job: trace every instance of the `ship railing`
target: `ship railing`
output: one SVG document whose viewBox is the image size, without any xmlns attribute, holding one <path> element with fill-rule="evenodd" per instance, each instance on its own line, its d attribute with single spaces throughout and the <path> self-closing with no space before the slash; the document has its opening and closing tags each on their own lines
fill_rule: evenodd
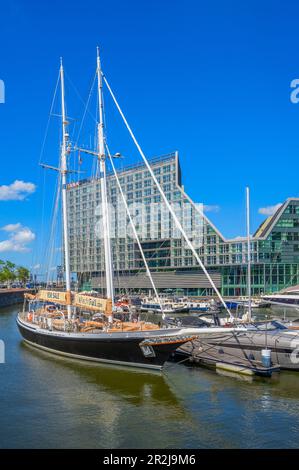
<svg viewBox="0 0 299 470">
<path fill-rule="evenodd" d="M 47 312 L 42 309 L 37 309 L 39 310 L 26 312 L 24 311 L 20 313 L 20 318 L 37 326 L 42 329 L 51 331 L 54 330 L 68 332 L 80 332 L 80 323 L 76 320 L 68 320 L 65 315 L 62 311 L 56 311 L 54 315 L 60 315 L 63 320 L 59 327 L 55 324 L 55 320 L 50 316 L 52 312 Z M 111 323 L 104 324 L 102 329 L 99 331 L 109 332 L 112 328 L 115 332 L 115 330 L 119 330 L 120 332 L 131 331 L 143 331 L 152 329 L 154 328 L 149 328 L 150 322 L 141 321 L 131 322 L 125 322 L 121 321 L 116 323 L 111 324 Z M 95 327 L 93 328 L 96 330 L 99 328 Z M 159 325 L 156 327 L 159 328 Z"/>
</svg>

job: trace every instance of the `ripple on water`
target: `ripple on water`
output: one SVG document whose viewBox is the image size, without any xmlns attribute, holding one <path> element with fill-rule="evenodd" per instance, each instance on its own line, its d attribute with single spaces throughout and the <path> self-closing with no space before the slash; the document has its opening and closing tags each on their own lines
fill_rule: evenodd
<svg viewBox="0 0 299 470">
<path fill-rule="evenodd" d="M 233 378 L 218 375 L 212 371 L 169 364 L 164 374 L 147 372 L 138 370 L 97 365 L 62 358 L 39 351 L 22 343 L 15 324 L 16 307 L 0 311 L 0 331 L 6 345 L 6 364 L 0 366 L 0 446 L 29 448 L 52 447 L 116 448 L 121 447 L 134 448 L 143 447 L 170 448 L 181 447 L 186 448 L 297 447 L 299 439 L 299 374 L 284 372 L 276 379 L 247 382 Z"/>
</svg>

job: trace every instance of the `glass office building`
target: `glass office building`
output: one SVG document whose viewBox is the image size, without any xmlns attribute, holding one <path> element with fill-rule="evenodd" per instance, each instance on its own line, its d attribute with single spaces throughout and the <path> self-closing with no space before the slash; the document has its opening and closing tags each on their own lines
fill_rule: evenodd
<svg viewBox="0 0 299 470">
<path fill-rule="evenodd" d="M 121 168 L 118 172 L 120 183 L 141 242 L 142 248 L 156 286 L 159 291 L 171 291 L 187 295 L 211 295 L 213 292 L 206 277 L 201 270 L 170 215 L 146 167 L 141 163 Z M 204 214 L 202 204 L 194 203 L 187 195 L 182 184 L 179 156 L 175 153 L 151 159 L 150 164 L 155 174 L 183 227 L 217 286 L 225 296 L 246 295 L 246 272 L 247 246 L 245 238 L 226 239 Z M 273 292 L 291 285 L 299 284 L 299 198 L 290 198 L 270 217 L 258 229 L 252 239 L 252 288 L 254 294 Z M 80 287 L 86 289 L 105 290 L 105 282 L 102 231 L 100 184 L 99 179 L 87 179 L 68 184 L 68 200 L 71 271 L 76 273 Z M 146 274 L 143 260 L 126 213 L 126 209 L 117 186 L 115 176 L 111 173 L 107 173 L 107 182 L 111 221 L 110 228 L 114 275 L 116 292 L 148 292 L 151 288 L 150 280 Z"/>
</svg>

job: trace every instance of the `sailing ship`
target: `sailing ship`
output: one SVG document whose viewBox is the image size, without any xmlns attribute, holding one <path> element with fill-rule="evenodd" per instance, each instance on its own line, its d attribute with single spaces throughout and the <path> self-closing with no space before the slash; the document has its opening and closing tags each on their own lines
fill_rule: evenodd
<svg viewBox="0 0 299 470">
<path fill-rule="evenodd" d="M 17 324 L 21 334 L 26 342 L 46 351 L 75 358 L 124 365 L 160 369 L 179 346 L 194 339 L 198 335 L 211 335 L 211 328 L 162 328 L 158 325 L 144 321 L 122 321 L 114 317 L 114 297 L 113 274 L 109 227 L 110 223 L 107 197 L 106 174 L 106 160 L 107 154 L 105 146 L 103 111 L 102 77 L 110 90 L 101 69 L 100 56 L 97 52 L 97 76 L 99 121 L 97 127 L 98 148 L 96 152 L 87 151 L 98 158 L 103 218 L 103 231 L 106 286 L 106 298 L 71 291 L 71 278 L 68 233 L 68 218 L 66 189 L 68 174 L 68 157 L 71 150 L 71 145 L 68 132 L 65 101 L 64 70 L 61 60 L 60 70 L 62 137 L 60 163 L 59 168 L 43 165 L 60 172 L 62 183 L 61 187 L 65 277 L 65 291 L 41 290 L 34 296 L 27 295 L 28 309 L 24 308 L 17 316 Z M 92 317 L 87 321 L 82 321 L 82 315 L 89 311 Z M 146 269 L 152 281 L 146 260 L 143 254 Z M 155 286 L 153 286 L 158 303 L 160 302 Z M 224 330 L 215 328 L 214 334 Z M 156 180 L 157 187 L 162 190 Z M 141 247 L 137 236 L 137 244 Z"/>
</svg>

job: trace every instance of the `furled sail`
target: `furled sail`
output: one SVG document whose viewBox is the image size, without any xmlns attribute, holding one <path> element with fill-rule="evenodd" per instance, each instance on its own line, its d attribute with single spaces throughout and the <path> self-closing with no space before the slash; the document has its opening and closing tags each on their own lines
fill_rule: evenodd
<svg viewBox="0 0 299 470">
<path fill-rule="evenodd" d="M 66 291 L 44 290 L 40 290 L 35 298 L 43 301 L 54 302 L 64 305 L 70 304 L 76 307 L 99 312 L 102 312 L 109 316 L 112 312 L 112 303 L 111 299 L 106 299 L 87 295 L 78 293 L 72 293 L 72 298 L 70 302 L 68 302 L 68 296 Z"/>
<path fill-rule="evenodd" d="M 34 300 L 36 299 L 36 295 L 34 294 L 28 293 L 24 293 L 24 298 L 28 300 Z"/>
<path fill-rule="evenodd" d="M 44 290 L 40 290 L 38 293 L 38 298 L 43 301 L 56 302 L 63 305 L 67 304 L 67 292 L 63 291 Z"/>
<path fill-rule="evenodd" d="M 73 305 L 77 307 L 84 308 L 89 309 L 87 310 L 101 311 L 108 315 L 110 315 L 112 311 L 112 303 L 111 299 L 105 299 L 97 297 L 85 295 L 86 294 L 75 293 L 73 299 Z"/>
</svg>

